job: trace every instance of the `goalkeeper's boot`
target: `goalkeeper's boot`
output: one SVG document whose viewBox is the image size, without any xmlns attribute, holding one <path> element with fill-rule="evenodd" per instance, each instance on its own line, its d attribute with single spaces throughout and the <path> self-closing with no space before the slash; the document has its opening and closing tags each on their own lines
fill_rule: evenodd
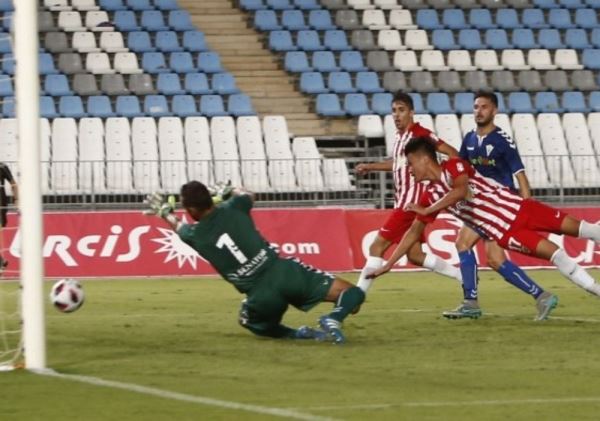
<svg viewBox="0 0 600 421">
<path fill-rule="evenodd" d="M 449 319 L 458 319 L 467 318 L 476 319 L 482 316 L 482 311 L 479 306 L 476 300 L 464 300 L 456 309 L 442 312 L 443 316 Z"/>
<path fill-rule="evenodd" d="M 328 339 L 327 333 L 321 330 L 317 329 L 307 326 L 300 326 L 295 332 L 294 339 L 313 339 L 319 341 L 324 341 Z"/>
<path fill-rule="evenodd" d="M 319 319 L 319 324 L 321 328 L 325 331 L 329 339 L 335 344 L 343 344 L 345 341 L 345 337 L 341 330 L 341 322 L 327 316 L 321 316 Z"/>
<path fill-rule="evenodd" d="M 533 320 L 538 321 L 546 320 L 553 309 L 557 306 L 558 302 L 558 297 L 550 292 L 544 291 L 536 300 L 537 315 Z"/>
</svg>

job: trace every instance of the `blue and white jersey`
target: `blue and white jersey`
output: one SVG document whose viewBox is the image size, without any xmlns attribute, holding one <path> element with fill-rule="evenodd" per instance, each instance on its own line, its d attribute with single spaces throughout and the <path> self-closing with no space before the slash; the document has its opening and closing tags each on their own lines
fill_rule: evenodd
<svg viewBox="0 0 600 421">
<path fill-rule="evenodd" d="M 486 177 L 491 178 L 515 191 L 516 189 L 513 180 L 513 175 L 525 170 L 519 154 L 516 145 L 510 135 L 497 126 L 495 129 L 483 137 L 478 136 L 475 130 L 469 131 L 464 137 L 459 154 L 461 158 L 471 163 L 480 174 Z"/>
</svg>

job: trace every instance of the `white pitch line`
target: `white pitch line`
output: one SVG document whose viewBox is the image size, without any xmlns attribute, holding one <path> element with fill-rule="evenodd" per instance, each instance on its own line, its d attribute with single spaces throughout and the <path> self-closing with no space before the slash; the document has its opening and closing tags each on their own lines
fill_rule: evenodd
<svg viewBox="0 0 600 421">
<path fill-rule="evenodd" d="M 210 406 L 219 407 L 232 410 L 240 410 L 254 413 L 271 415 L 283 418 L 288 418 L 309 421 L 336 421 L 332 418 L 318 416 L 304 413 L 289 409 L 262 406 L 222 400 L 206 397 L 186 394 L 150 387 L 134 384 L 108 380 L 89 376 L 74 375 L 58 373 L 52 370 L 32 370 L 32 372 L 39 374 L 93 385 L 118 389 L 168 399 Z"/>
</svg>

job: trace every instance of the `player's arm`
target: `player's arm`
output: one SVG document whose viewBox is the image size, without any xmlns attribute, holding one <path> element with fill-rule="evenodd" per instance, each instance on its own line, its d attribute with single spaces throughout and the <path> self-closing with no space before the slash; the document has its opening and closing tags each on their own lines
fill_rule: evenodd
<svg viewBox="0 0 600 421">
<path fill-rule="evenodd" d="M 515 174 L 519 188 L 519 193 L 522 198 L 526 199 L 532 197 L 531 190 L 528 178 L 525 172 L 525 170 L 524 170 Z"/>
<path fill-rule="evenodd" d="M 355 170 L 358 175 L 363 175 L 369 172 L 374 171 L 393 171 L 393 159 L 371 163 L 361 163 L 355 166 Z"/>
<path fill-rule="evenodd" d="M 154 193 L 147 196 L 144 202 L 148 205 L 149 209 L 143 212 L 147 215 L 155 215 L 166 221 L 169 226 L 175 231 L 179 230 L 183 224 L 179 218 L 174 214 L 175 202 L 175 196 L 169 196 L 166 200 L 162 194 L 158 193 Z"/>
<path fill-rule="evenodd" d="M 441 141 L 436 144 L 436 151 L 443 154 L 447 155 L 450 158 L 454 157 L 458 157 L 459 154 L 457 150 L 453 147 L 447 143 L 443 141 Z"/>
<path fill-rule="evenodd" d="M 445 195 L 438 200 L 427 207 L 420 204 L 411 203 L 406 206 L 406 210 L 412 211 L 420 215 L 426 216 L 429 215 L 436 214 L 450 206 L 451 206 L 468 197 L 469 188 L 468 187 L 468 175 L 464 172 L 453 179 L 453 188 Z"/>
<path fill-rule="evenodd" d="M 408 252 L 413 245 L 419 241 L 425 228 L 426 223 L 420 220 L 415 219 L 410 228 L 405 234 L 386 264 L 366 277 L 372 279 L 390 271 L 396 262 Z"/>
<path fill-rule="evenodd" d="M 507 135 L 502 136 L 504 142 L 501 142 L 503 155 L 512 173 L 517 180 L 519 188 L 519 193 L 524 199 L 531 198 L 531 190 L 528 178 L 526 174 L 524 165 L 522 161 L 516 145 L 513 139 Z"/>
</svg>

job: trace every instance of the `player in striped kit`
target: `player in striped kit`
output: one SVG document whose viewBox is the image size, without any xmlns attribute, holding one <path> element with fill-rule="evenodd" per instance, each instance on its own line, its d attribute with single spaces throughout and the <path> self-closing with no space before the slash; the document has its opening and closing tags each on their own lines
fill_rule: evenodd
<svg viewBox="0 0 600 421">
<path fill-rule="evenodd" d="M 417 213 L 416 219 L 386 264 L 368 276 L 376 277 L 390 270 L 395 262 L 406 253 L 420 239 L 426 224 L 432 222 L 440 211 L 446 210 L 477 230 L 486 238 L 497 241 L 502 248 L 516 251 L 550 261 L 555 264 L 559 271 L 575 284 L 592 294 L 600 297 L 600 285 L 562 249 L 539 234 L 538 231 L 560 234 L 589 239 L 600 244 L 600 226 L 576 219 L 560 210 L 553 208 L 533 199 L 524 199 L 495 181 L 476 172 L 470 164 L 458 158 L 452 158 L 440 164 L 438 163 L 435 150 L 427 139 L 415 138 L 406 146 L 405 151 L 411 169 L 417 181 L 431 181 L 417 204 L 409 204 L 407 208 Z M 465 287 L 465 300 L 469 291 Z"/>
<path fill-rule="evenodd" d="M 409 171 L 404 153 L 404 147 L 410 139 L 417 136 L 427 139 L 435 150 L 449 156 L 458 156 L 457 151 L 434 134 L 414 121 L 414 107 L 412 99 L 408 94 L 398 91 L 394 96 L 392 102 L 392 113 L 397 130 L 392 159 L 375 163 L 362 163 L 356 166 L 357 174 L 362 175 L 372 171 L 392 171 L 395 191 L 395 204 L 394 209 L 384 224 L 380 229 L 377 236 L 369 248 L 369 256 L 361 273 L 357 284 L 365 293 L 373 281 L 365 276 L 384 264 L 383 255 L 392 243 L 398 243 L 412 224 L 416 213 L 404 210 L 407 204 L 415 202 L 424 190 L 424 185 L 417 183 Z M 409 261 L 414 264 L 461 281 L 460 270 L 442 259 L 432 254 L 424 254 L 420 243 L 414 245 L 408 252 L 407 256 Z"/>
</svg>

